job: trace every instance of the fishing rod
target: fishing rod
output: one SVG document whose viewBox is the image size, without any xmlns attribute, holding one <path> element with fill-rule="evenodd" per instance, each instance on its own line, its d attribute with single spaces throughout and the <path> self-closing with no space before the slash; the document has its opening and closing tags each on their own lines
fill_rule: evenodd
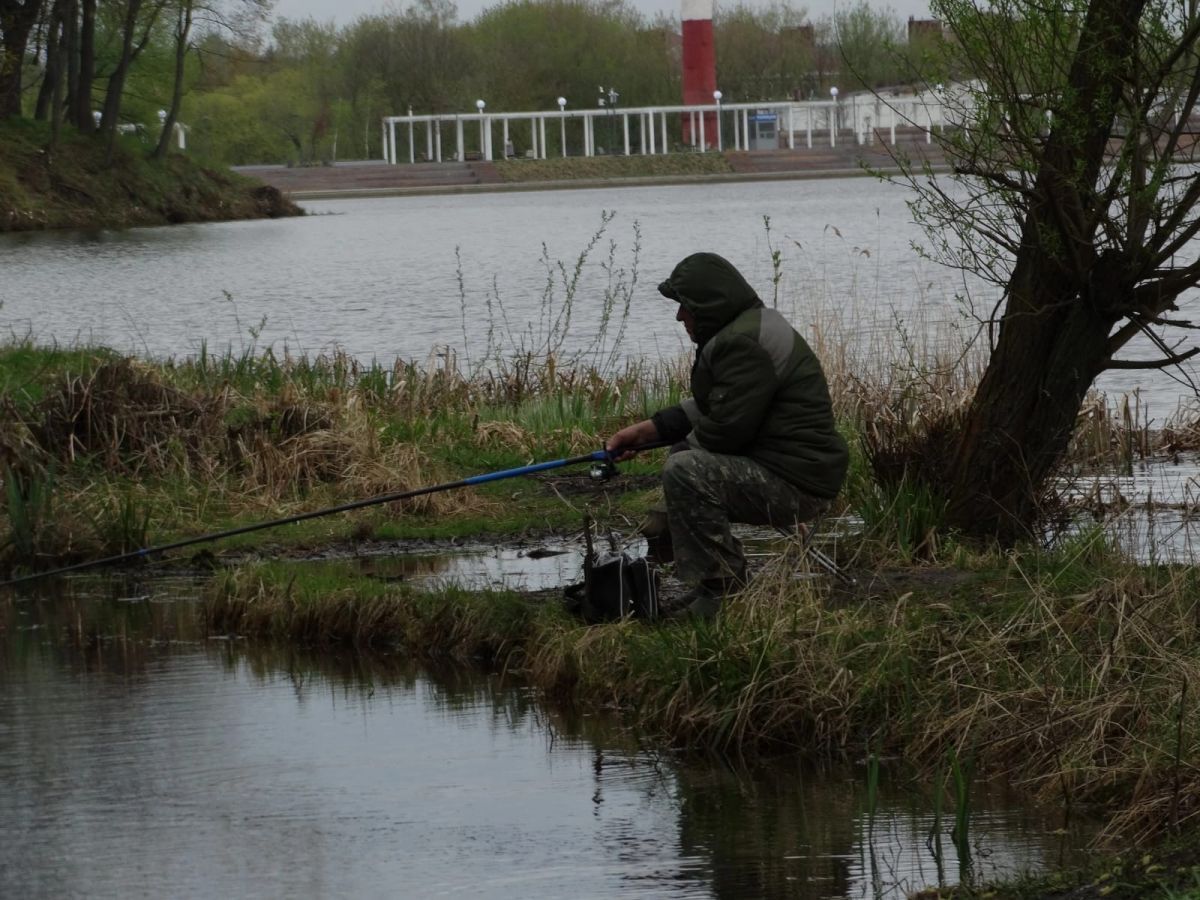
<svg viewBox="0 0 1200 900">
<path fill-rule="evenodd" d="M 41 578 L 131 561 L 194 545 L 380 504 L 404 500 L 426 495 L 584 463 L 592 463 L 591 477 L 603 481 L 615 472 L 613 453 L 604 448 L 590 453 L 477 475 L 454 481 L 371 497 L 339 505 L 180 540 L 157 546 L 148 547 L 104 558 L 86 561 L 50 570 L 33 573 L 0 582 L 0 587 L 6 587 Z M 619 455 L 666 447 L 669 442 L 659 441 L 622 449 Z"/>
</svg>

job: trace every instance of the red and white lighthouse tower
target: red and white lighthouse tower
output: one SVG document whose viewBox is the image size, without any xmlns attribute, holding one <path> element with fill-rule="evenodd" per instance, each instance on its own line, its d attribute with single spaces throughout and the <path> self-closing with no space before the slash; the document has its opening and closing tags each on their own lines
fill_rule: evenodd
<svg viewBox="0 0 1200 900">
<path fill-rule="evenodd" d="M 713 0 L 682 0 L 682 67 L 683 104 L 688 105 L 708 105 L 714 102 L 713 93 L 716 88 L 715 57 L 713 34 Z M 705 112 L 704 117 L 704 140 L 707 145 L 715 147 L 717 142 L 716 112 Z M 692 124 L 696 117 L 685 113 L 682 122 L 684 143 L 689 145 L 699 140 L 699 134 L 693 139 Z"/>
</svg>

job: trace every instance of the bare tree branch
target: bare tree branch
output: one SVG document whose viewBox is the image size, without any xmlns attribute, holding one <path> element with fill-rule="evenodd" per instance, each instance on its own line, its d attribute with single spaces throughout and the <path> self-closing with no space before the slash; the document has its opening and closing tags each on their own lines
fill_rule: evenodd
<svg viewBox="0 0 1200 900">
<path fill-rule="evenodd" d="M 1177 365 L 1200 354 L 1200 347 L 1196 347 L 1181 354 L 1175 354 L 1168 357 L 1155 360 L 1110 360 L 1104 368 L 1113 370 L 1162 369 L 1167 367 Z"/>
</svg>

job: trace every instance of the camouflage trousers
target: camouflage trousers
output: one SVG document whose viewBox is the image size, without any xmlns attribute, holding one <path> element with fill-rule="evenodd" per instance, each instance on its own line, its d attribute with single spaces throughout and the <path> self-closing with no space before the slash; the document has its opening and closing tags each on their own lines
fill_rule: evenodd
<svg viewBox="0 0 1200 900">
<path fill-rule="evenodd" d="M 663 483 L 666 514 L 679 578 L 689 583 L 718 582 L 745 582 L 746 563 L 740 542 L 733 536 L 730 528 L 731 522 L 788 528 L 815 518 L 828 506 L 829 500 L 812 497 L 748 457 L 713 453 L 706 450 L 693 447 L 669 454 L 663 470 Z"/>
</svg>

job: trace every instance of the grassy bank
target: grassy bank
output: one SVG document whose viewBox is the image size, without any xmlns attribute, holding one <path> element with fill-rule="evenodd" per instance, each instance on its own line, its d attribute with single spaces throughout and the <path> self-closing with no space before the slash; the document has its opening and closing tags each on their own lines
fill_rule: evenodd
<svg viewBox="0 0 1200 900">
<path fill-rule="evenodd" d="M 107 228 L 301 215 L 301 210 L 273 188 L 227 171 L 207 168 L 178 153 L 159 161 L 147 159 L 149 146 L 130 136 L 120 137 L 110 160 L 103 140 L 64 128 L 57 144 L 51 147 L 49 125 L 25 120 L 0 121 L 0 232 L 63 228 Z"/>
<path fill-rule="evenodd" d="M 486 472 L 591 452 L 618 428 L 678 399 L 685 392 L 686 364 L 564 365 L 553 356 L 513 358 L 476 371 L 406 362 L 364 364 L 339 354 L 314 358 L 247 352 L 158 361 L 124 357 L 100 348 L 63 349 L 16 342 L 0 349 L 0 470 L 5 473 L 0 526 L 0 572 L 44 569 L 374 496 L 398 493 Z M 955 419 L 969 390 L 929 371 L 913 372 L 914 381 L 898 380 L 893 369 L 870 377 L 828 355 L 831 386 L 841 425 L 855 449 L 850 476 L 832 514 L 853 516 L 862 526 L 853 544 L 842 549 L 858 566 L 953 561 L 956 546 L 937 539 L 937 501 L 907 487 L 904 465 L 916 438 Z M 232 539 L 217 549 L 262 544 L 308 547 L 334 541 L 410 538 L 430 539 L 577 530 L 587 508 L 601 527 L 627 532 L 653 495 L 638 479 L 656 471 L 655 459 L 622 464 L 623 477 L 603 487 L 590 484 L 585 468 L 436 494 L 308 522 L 280 531 Z M 1137 454 L 1184 447 L 1197 430 L 1184 424 L 1156 432 L 1098 407 L 1082 420 L 1070 463 L 1076 467 L 1124 467 Z M 1092 503 L 1086 495 L 1059 512 L 1078 517 Z"/>
<path fill-rule="evenodd" d="M 161 362 L 130 359 L 99 349 L 61 350 L 17 343 L 0 350 L 0 469 L 4 474 L 4 519 L 0 526 L 0 568 L 8 572 L 40 569 L 309 510 L 594 450 L 609 429 L 679 395 L 673 371 L 627 367 L 606 380 L 593 373 L 534 367 L 473 377 L 447 369 L 427 371 L 412 363 L 364 365 L 340 355 L 315 359 L 231 354 Z M 303 547 L 336 541 L 408 538 L 444 538 L 577 528 L 586 497 L 550 476 L 440 493 L 312 522 L 280 532 L 226 542 L 221 549 L 271 542 Z M 604 494 L 605 516 L 632 514 L 646 503 L 620 481 Z M 588 483 L 586 470 L 579 466 L 569 477 Z"/>
<path fill-rule="evenodd" d="M 589 179 L 655 177 L 722 174 L 734 171 L 725 156 L 717 153 L 676 153 L 665 155 L 599 156 L 536 160 L 501 160 L 494 164 L 504 182 L 541 182 Z"/>
<path fill-rule="evenodd" d="M 228 528 L 594 450 L 616 429 L 682 397 L 686 389 L 686 362 L 594 364 L 531 354 L 501 358 L 470 370 L 453 360 L 431 367 L 408 361 L 365 364 L 338 353 L 312 358 L 256 352 L 201 354 L 182 360 L 140 360 L 97 348 L 63 349 L 16 341 L 0 349 L 0 470 L 4 475 L 0 529 L 0 572 L 44 569 Z M 907 465 L 938 463 L 917 457 L 924 436 L 951 428 L 970 394 L 972 372 L 920 368 L 901 376 L 893 365 L 873 371 L 822 346 L 836 411 L 854 450 L 849 479 L 833 511 L 862 523 L 854 540 L 839 551 L 858 566 L 953 562 L 959 549 L 937 536 L 937 501 L 907 487 Z M 576 530 L 588 509 L 601 527 L 625 532 L 653 498 L 648 483 L 657 463 L 647 458 L 622 465 L 623 477 L 604 487 L 591 485 L 582 466 L 555 476 L 504 481 L 306 522 L 281 532 L 232 539 L 219 548 L 261 544 L 309 546 L 335 541 L 410 538 L 431 539 Z M 1141 456 L 1193 447 L 1200 429 L 1185 421 L 1152 431 L 1139 418 L 1111 411 L 1099 399 L 1081 419 L 1067 469 L 1122 471 Z M 1054 507 L 1055 514 L 1070 519 L 1107 509 L 1099 495 L 1081 494 Z"/>
</svg>

